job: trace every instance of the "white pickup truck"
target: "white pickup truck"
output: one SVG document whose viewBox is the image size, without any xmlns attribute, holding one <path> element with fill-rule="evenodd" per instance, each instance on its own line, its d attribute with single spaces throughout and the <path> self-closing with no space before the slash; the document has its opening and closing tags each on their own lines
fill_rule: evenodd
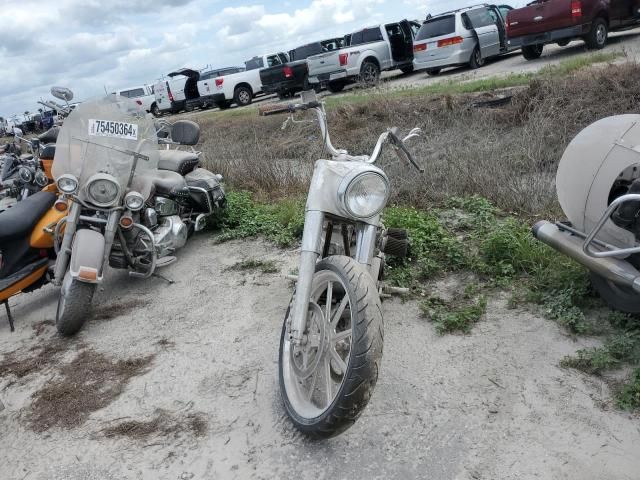
<svg viewBox="0 0 640 480">
<path fill-rule="evenodd" d="M 145 111 L 151 113 L 155 116 L 159 116 L 160 112 L 154 94 L 154 87 L 147 85 L 143 85 L 117 90 L 111 94 L 113 94 L 129 98 L 133 100 L 144 108 Z"/>
<path fill-rule="evenodd" d="M 360 82 L 366 85 L 376 84 L 382 71 L 399 69 L 406 73 L 413 72 L 413 40 L 421 25 L 415 21 L 404 20 L 399 22 L 371 27 L 350 34 L 349 46 L 341 49 L 312 56 L 307 59 L 309 70 L 309 83 L 325 85 L 331 92 L 340 92 L 348 83 Z"/>
<path fill-rule="evenodd" d="M 256 95 L 262 93 L 262 84 L 260 76 L 260 69 L 286 63 L 290 60 L 286 53 L 280 52 L 255 57 L 245 62 L 246 69 L 242 72 L 205 79 L 198 82 L 198 89 L 202 99 L 209 103 L 217 105 L 221 109 L 229 108 L 234 103 L 239 106 L 245 106 L 251 104 Z"/>
</svg>

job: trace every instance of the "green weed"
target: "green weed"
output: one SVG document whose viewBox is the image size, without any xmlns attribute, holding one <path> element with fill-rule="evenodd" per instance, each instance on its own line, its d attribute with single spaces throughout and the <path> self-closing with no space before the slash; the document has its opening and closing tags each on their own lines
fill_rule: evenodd
<svg viewBox="0 0 640 480">
<path fill-rule="evenodd" d="M 487 299 L 483 295 L 475 299 L 470 299 L 465 296 L 461 304 L 454 304 L 435 297 L 428 299 L 421 303 L 421 309 L 424 315 L 429 318 L 434 323 L 439 334 L 454 333 L 458 332 L 463 333 L 469 333 L 474 325 L 477 323 L 486 312 L 487 306 Z"/>
<path fill-rule="evenodd" d="M 617 395 L 617 403 L 620 409 L 633 410 L 640 408 L 640 368 L 634 371 L 628 383 L 621 388 Z"/>
</svg>

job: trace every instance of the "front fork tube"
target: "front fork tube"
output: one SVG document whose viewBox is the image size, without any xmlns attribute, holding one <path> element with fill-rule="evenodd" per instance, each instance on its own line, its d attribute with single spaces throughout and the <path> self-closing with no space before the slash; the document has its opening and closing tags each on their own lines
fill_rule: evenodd
<svg viewBox="0 0 640 480">
<path fill-rule="evenodd" d="M 115 210 L 110 212 L 107 222 L 104 234 L 105 242 L 105 247 L 102 268 L 102 272 L 100 272 L 101 277 L 105 268 L 108 263 L 114 241 L 116 235 L 119 227 L 119 224 L 122 213 L 120 210 Z"/>
<path fill-rule="evenodd" d="M 73 239 L 76 231 L 81 210 L 80 204 L 72 201 L 68 216 L 66 218 L 65 228 L 61 245 L 58 254 L 55 266 L 54 275 L 54 285 L 58 286 L 62 285 L 63 279 L 68 267 Z"/>
<path fill-rule="evenodd" d="M 296 346 L 302 343 L 306 326 L 313 279 L 315 272 L 316 264 L 321 253 L 321 248 L 324 220 L 325 216 L 323 212 L 317 211 L 307 211 L 305 215 L 305 220 L 297 282 L 295 295 L 292 309 L 290 339 Z"/>
</svg>

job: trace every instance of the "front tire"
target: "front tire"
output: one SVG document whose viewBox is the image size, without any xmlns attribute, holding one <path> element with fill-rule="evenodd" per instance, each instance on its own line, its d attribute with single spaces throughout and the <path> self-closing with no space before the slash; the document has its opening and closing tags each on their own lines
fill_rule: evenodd
<svg viewBox="0 0 640 480">
<path fill-rule="evenodd" d="M 154 117 L 159 117 L 161 114 L 160 110 L 157 104 L 155 102 L 151 107 L 151 112 Z"/>
<path fill-rule="evenodd" d="M 540 44 L 541 45 L 531 45 L 522 47 L 522 53 L 523 57 L 527 60 L 534 60 L 539 58 L 543 54 L 544 45 Z"/>
<path fill-rule="evenodd" d="M 85 283 L 73 278 L 67 273 L 64 279 L 60 294 L 56 315 L 56 327 L 58 332 L 64 336 L 73 336 L 82 328 L 88 317 L 92 300 L 96 289 L 96 285 Z"/>
<path fill-rule="evenodd" d="M 239 106 L 247 106 L 251 104 L 253 99 L 253 93 L 249 87 L 241 86 L 236 88 L 234 95 L 234 102 Z"/>
<path fill-rule="evenodd" d="M 606 46 L 607 41 L 608 37 L 608 25 L 605 19 L 599 17 L 594 20 L 590 31 L 585 38 L 585 42 L 588 48 L 597 50 L 602 49 Z"/>
<path fill-rule="evenodd" d="M 323 260 L 317 264 L 314 276 L 307 331 L 305 332 L 306 346 L 294 346 L 289 339 L 289 310 L 285 318 L 281 336 L 279 360 L 279 384 L 286 412 L 297 429 L 310 436 L 318 438 L 329 438 L 340 434 L 353 425 L 368 403 L 377 381 L 383 348 L 383 321 L 381 305 L 376 285 L 367 270 L 351 258 L 343 256 L 334 256 Z"/>
</svg>

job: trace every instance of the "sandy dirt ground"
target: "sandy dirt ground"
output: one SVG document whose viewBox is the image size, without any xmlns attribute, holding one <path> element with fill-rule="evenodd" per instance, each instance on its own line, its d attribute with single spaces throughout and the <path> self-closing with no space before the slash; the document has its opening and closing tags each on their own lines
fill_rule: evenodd
<svg viewBox="0 0 640 480">
<path fill-rule="evenodd" d="M 385 303 L 385 350 L 380 379 L 371 403 L 357 424 L 341 437 L 327 441 L 310 441 L 295 432 L 282 411 L 277 384 L 277 351 L 282 319 L 291 294 L 291 286 L 283 278 L 295 265 L 295 251 L 283 251 L 256 239 L 217 244 L 209 234 L 201 234 L 179 253 L 179 261 L 161 272 L 176 283 L 172 285 L 157 277 L 143 282 L 112 270 L 95 303 L 94 318 L 74 340 L 61 343 L 52 324 L 58 295 L 53 286 L 11 300 L 18 330 L 12 335 L 5 323 L 0 323 L 0 400 L 0 478 L 4 480 L 239 479 L 253 478 L 348 479 L 358 478 L 379 479 L 637 479 L 640 468 L 640 418 L 614 410 L 607 385 L 595 378 L 557 367 L 560 359 L 592 341 L 571 338 L 555 324 L 524 310 L 507 310 L 505 298 L 493 298 L 486 317 L 469 336 L 438 336 L 431 324 L 420 316 L 417 302 L 396 300 Z M 60 385 L 85 392 L 86 400 L 99 400 L 95 412 L 72 407 L 57 406 L 58 423 L 49 426 L 42 415 Z M 118 371 L 100 375 L 99 383 L 83 373 L 83 360 L 90 357 L 98 362 L 87 367 L 91 373 L 109 365 L 144 366 L 133 375 L 118 378 Z M 271 274 L 227 269 L 246 259 L 273 260 L 281 273 Z M 20 378 L 6 372 L 7 359 L 15 361 L 12 368 L 27 363 L 46 347 L 34 367 Z M 456 283 L 448 279 L 439 285 L 439 293 L 454 293 Z"/>
</svg>

